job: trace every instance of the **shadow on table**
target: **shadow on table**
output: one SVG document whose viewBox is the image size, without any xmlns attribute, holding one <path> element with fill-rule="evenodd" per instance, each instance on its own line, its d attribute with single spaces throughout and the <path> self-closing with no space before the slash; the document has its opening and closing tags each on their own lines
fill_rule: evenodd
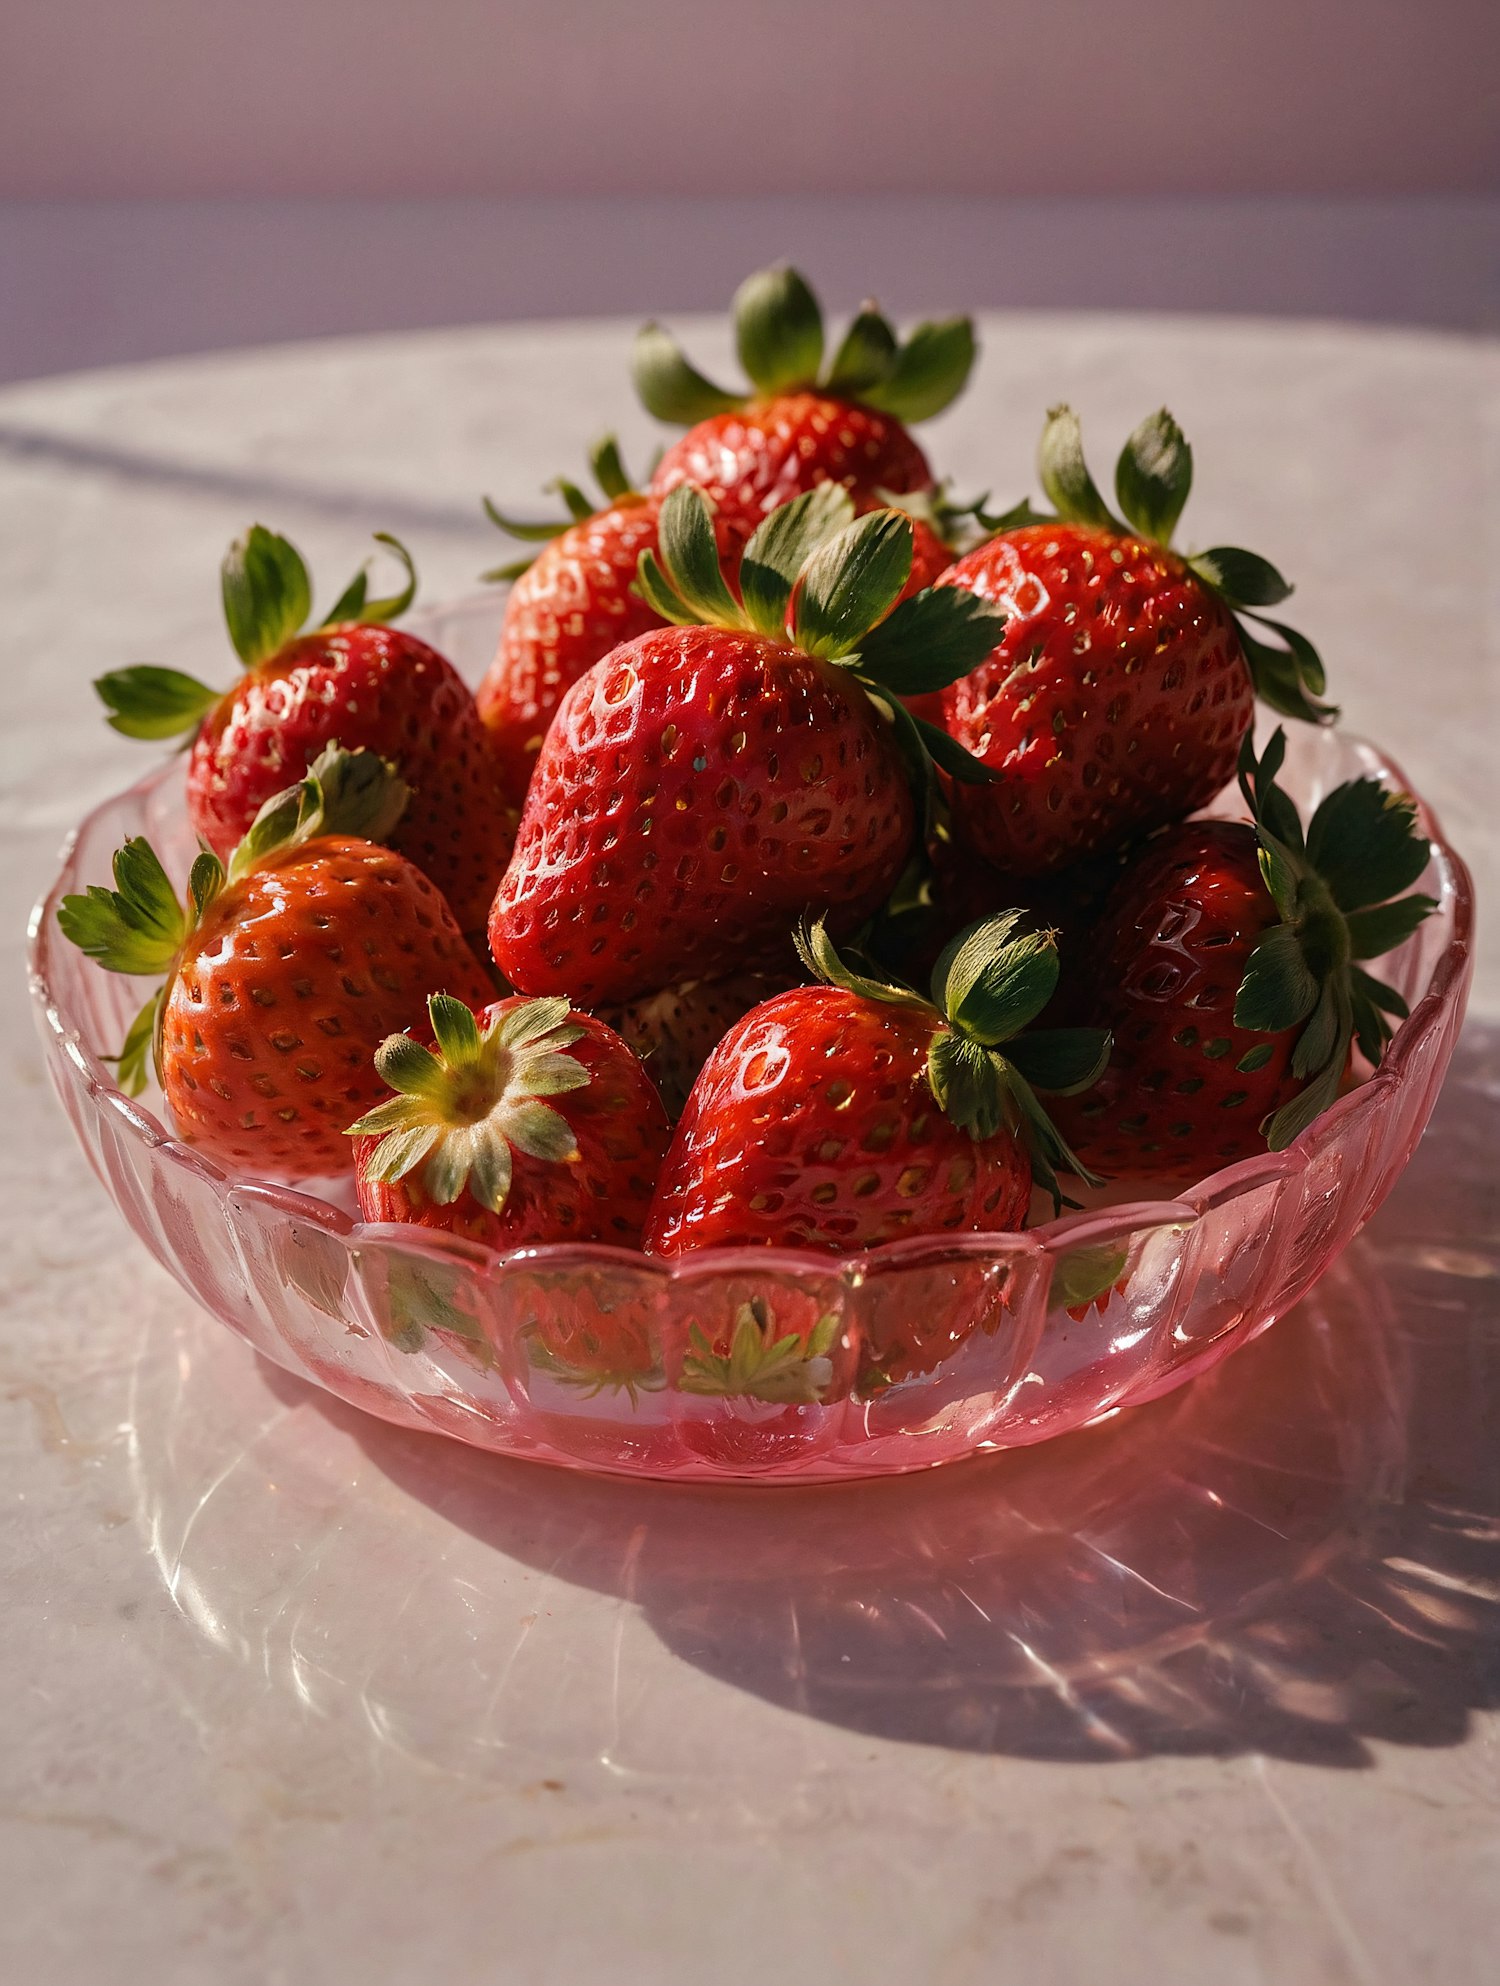
<svg viewBox="0 0 1500 1986">
<path fill-rule="evenodd" d="M 375 494 L 360 487 L 341 486 L 275 472 L 259 464 L 239 467 L 197 462 L 94 438 L 0 420 L 0 457 L 105 476 L 133 489 L 164 489 L 170 492 L 243 503 L 248 509 L 294 509 L 355 523 L 374 519 L 373 528 L 412 532 L 441 531 L 487 542 L 494 536 L 478 507 L 425 502 L 395 492 Z"/>
<path fill-rule="evenodd" d="M 499 1553 L 626 1599 L 683 1661 L 803 1715 L 881 1737 L 1062 1760 L 1252 1750 L 1321 1763 L 1365 1763 L 1369 1738 L 1438 1746 L 1463 1738 L 1471 1712 L 1500 1703 L 1500 1242 L 1494 1160 L 1500 1141 L 1500 1034 L 1470 1031 L 1431 1132 L 1387 1208 L 1311 1299 L 1255 1345 L 1183 1394 L 1042 1447 L 892 1482 L 764 1493 L 626 1483 L 510 1463 L 393 1430 L 328 1401 L 321 1407 L 389 1478 Z"/>
</svg>

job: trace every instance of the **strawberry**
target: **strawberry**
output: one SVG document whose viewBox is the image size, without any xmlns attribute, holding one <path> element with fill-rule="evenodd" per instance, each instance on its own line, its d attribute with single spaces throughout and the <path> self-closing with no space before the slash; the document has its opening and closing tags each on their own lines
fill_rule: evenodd
<svg viewBox="0 0 1500 1986">
<path fill-rule="evenodd" d="M 558 481 L 570 518 L 555 524 L 524 524 L 508 520 L 486 499 L 489 517 L 510 535 L 546 542 L 541 553 L 485 574 L 487 579 L 512 580 L 496 656 L 477 692 L 478 708 L 500 762 L 503 789 L 508 803 L 519 813 L 539 748 L 562 695 L 584 672 L 614 648 L 663 623 L 661 615 L 634 589 L 640 554 L 656 548 L 659 499 L 633 489 L 612 437 L 605 437 L 590 458 L 606 500 L 598 510 L 575 484 Z M 730 550 L 729 534 L 720 527 L 721 549 Z"/>
<path fill-rule="evenodd" d="M 1165 410 L 1142 423 L 1126 443 L 1115 476 L 1124 523 L 1109 512 L 1085 466 L 1076 416 L 1061 406 L 1050 414 L 1041 445 L 1040 474 L 1058 516 L 1016 523 L 961 559 L 939 580 L 1000 606 L 1008 619 L 993 655 L 943 694 L 944 722 L 950 732 L 999 777 L 995 784 L 958 795 L 955 808 L 978 851 L 1007 876 L 1038 876 L 1184 815 L 1209 800 L 1232 775 L 1257 694 L 1285 714 L 1322 722 L 1336 714 L 1316 701 L 1325 686 L 1322 665 L 1306 637 L 1262 615 L 1292 590 L 1267 560 L 1228 546 L 1186 558 L 1168 548 L 1191 485 L 1192 451 Z M 1242 614 L 1273 629 L 1283 646 L 1250 631 Z"/>
<path fill-rule="evenodd" d="M 754 1007 L 784 988 L 788 976 L 746 971 L 723 978 L 683 982 L 616 1008 L 606 1009 L 602 1016 L 641 1058 L 672 1120 L 679 1116 L 702 1064 L 730 1027 Z"/>
<path fill-rule="evenodd" d="M 756 1008 L 725 1037 L 700 1073 L 669 1148 L 644 1235 L 647 1250 L 671 1256 L 710 1246 L 767 1246 L 852 1252 L 911 1235 L 1016 1230 L 1026 1219 L 1034 1178 L 1055 1194 L 1058 1167 L 1089 1178 L 1055 1132 L 1031 1087 L 1065 1091 L 1087 1086 L 1103 1066 L 1108 1037 L 1084 1031 L 1021 1033 L 1051 999 L 1059 975 L 1051 934 L 1018 935 L 1019 914 L 1009 913 L 972 928 L 945 951 L 933 973 L 931 1004 L 907 987 L 854 974 L 840 960 L 821 924 L 799 944 L 803 962 L 822 983 L 785 992 Z"/>
<path fill-rule="evenodd" d="M 228 691 L 218 691 L 180 672 L 147 666 L 112 672 L 94 684 L 116 729 L 136 738 L 163 738 L 193 732 L 187 777 L 188 810 L 193 829 L 225 860 L 266 803 L 334 742 L 374 752 L 394 765 L 413 790 L 394 842 L 447 896 L 464 930 L 479 928 L 509 851 L 515 816 L 507 807 L 497 765 L 469 689 L 444 657 L 414 637 L 383 625 L 408 609 L 417 583 L 409 556 L 395 539 L 377 533 L 407 567 L 407 583 L 399 594 L 372 601 L 362 569 L 317 628 L 301 633 L 312 609 L 307 566 L 291 543 L 256 524 L 232 545 L 222 565 L 223 601 L 231 640 L 247 671 Z"/>
<path fill-rule="evenodd" d="M 665 1112 L 637 1057 L 603 1021 L 570 1011 L 566 1000 L 506 998 L 487 1006 L 480 1017 L 461 1001 L 442 993 L 429 999 L 430 1044 L 402 1033 L 385 1040 L 374 1058 L 381 1079 L 398 1093 L 352 1123 L 359 1204 L 367 1219 L 452 1231 L 498 1250 L 554 1241 L 637 1243 L 669 1134 Z"/>
<path fill-rule="evenodd" d="M 148 841 L 133 838 L 114 856 L 115 891 L 96 886 L 63 900 L 58 919 L 64 934 L 109 971 L 166 977 L 132 1026 L 118 1060 L 122 1089 L 139 1094 L 151 1061 L 180 1135 L 219 1164 L 295 1178 L 335 1173 L 351 1161 L 343 1129 L 352 1113 L 376 1101 L 383 1088 L 370 1060 L 382 1038 L 419 1016 L 426 994 L 442 986 L 483 999 L 483 978 L 442 896 L 421 870 L 372 839 L 390 831 L 407 796 L 404 784 L 374 754 L 328 748 L 297 785 L 268 801 L 227 865 L 206 850 L 194 862 L 186 905 L 180 903 Z"/>
<path fill-rule="evenodd" d="M 593 1263 L 570 1274 L 541 1270 L 531 1277 L 519 1263 L 513 1281 L 517 1310 L 523 1320 L 519 1336 L 530 1368 L 587 1397 L 624 1392 L 633 1410 L 641 1393 L 660 1391 L 666 1382 L 661 1357 L 661 1324 L 653 1298 L 636 1270 L 615 1275 Z M 570 1409 L 560 1422 L 561 1444 L 572 1454 L 588 1433 Z M 618 1432 L 604 1424 L 601 1459 L 618 1458 Z M 628 1438 L 633 1451 L 652 1440 L 650 1431 L 636 1423 Z"/>
<path fill-rule="evenodd" d="M 488 930 L 495 962 L 519 991 L 566 994 L 585 1006 L 622 1002 L 702 972 L 763 963 L 805 911 L 827 911 L 850 929 L 879 905 L 905 863 L 917 824 L 909 778 L 930 782 L 933 750 L 955 776 L 981 775 L 944 734 L 911 718 L 898 699 L 961 674 L 995 640 L 995 625 L 971 595 L 930 590 L 890 611 L 910 572 L 910 521 L 890 510 L 851 521 L 851 499 L 828 485 L 775 511 L 744 549 L 737 599 L 723 577 L 706 500 L 688 487 L 672 492 L 660 510 L 660 557 L 642 554 L 641 589 L 671 626 L 629 642 L 587 673 L 565 696 L 538 759 L 510 863 L 496 896 Z"/>
<path fill-rule="evenodd" d="M 1352 1045 L 1377 1064 L 1404 1001 L 1355 962 L 1380 957 L 1407 939 L 1435 904 L 1429 896 L 1400 894 L 1421 876 L 1430 855 L 1410 800 L 1364 778 L 1344 784 L 1323 799 L 1304 834 L 1295 807 L 1275 783 L 1286 745 L 1279 729 L 1259 762 L 1248 739 L 1242 750 L 1239 780 L 1254 822 L 1191 821 L 1163 831 L 1134 858 L 1104 903 L 1095 931 L 1088 1018 L 1112 1030 L 1116 1045 L 1110 1067 L 1090 1095 L 1059 1107 L 1059 1118 L 1086 1161 L 1108 1172 L 1197 1177 L 1263 1149 L 1283 1149 L 1334 1099 L 1348 1071 Z"/>
<path fill-rule="evenodd" d="M 499 757 L 507 801 L 520 811 L 538 751 L 562 695 L 585 671 L 614 648 L 663 623 L 662 617 L 640 594 L 635 584 L 640 553 L 656 550 L 660 496 L 643 494 L 630 484 L 613 437 L 605 437 L 590 457 L 606 503 L 598 509 L 576 485 L 558 480 L 570 517 L 552 524 L 521 523 L 504 517 L 487 498 L 485 507 L 493 522 L 512 535 L 546 542 L 541 554 L 493 569 L 485 578 L 512 581 L 496 655 L 477 693 L 478 708 Z M 915 507 L 926 499 L 910 499 L 915 552 L 906 594 L 926 589 L 954 559 L 955 553 L 942 534 L 947 520 L 968 514 L 949 507 Z M 716 514 L 715 531 L 722 559 L 733 573 L 744 535 Z M 921 715 L 941 721 L 936 694 L 921 699 Z"/>
<path fill-rule="evenodd" d="M 826 481 L 841 484 L 860 502 L 929 489 L 933 480 L 927 461 L 904 425 L 939 413 L 963 389 L 975 355 L 972 324 L 965 318 L 919 325 L 903 344 L 872 303 L 859 312 L 825 371 L 822 310 L 802 277 L 787 267 L 750 276 L 735 296 L 734 316 L 739 354 L 753 390 L 737 396 L 715 386 L 692 367 L 668 333 L 652 322 L 639 333 L 633 362 L 637 390 L 648 411 L 667 423 L 689 425 L 689 431 L 662 457 L 651 483 L 660 496 L 687 482 L 702 489 L 728 524 L 747 536 L 778 506 Z"/>
</svg>

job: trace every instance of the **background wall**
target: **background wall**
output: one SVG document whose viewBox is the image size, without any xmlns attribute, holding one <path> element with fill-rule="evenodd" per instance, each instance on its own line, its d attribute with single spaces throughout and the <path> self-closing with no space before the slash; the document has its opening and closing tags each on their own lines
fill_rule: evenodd
<svg viewBox="0 0 1500 1986">
<path fill-rule="evenodd" d="M 718 195 L 812 190 L 1001 193 L 1371 193 L 1493 190 L 1500 162 L 1500 11 L 1493 0 L 1063 0 L 1047 6 L 966 0 L 635 0 L 30 0 L 6 0 L 4 42 L 11 101 L 0 127 L 0 189 L 10 195 L 653 193 Z"/>
<path fill-rule="evenodd" d="M 1046 9 L 1009 0 L 737 0 L 24 0 L 4 0 L 0 15 L 0 377 L 256 339 L 496 316 L 717 306 L 743 269 L 778 252 L 806 259 L 839 304 L 877 286 L 891 304 L 1079 304 L 1338 313 L 1475 327 L 1500 323 L 1500 3 L 1490 0 L 1056 0 Z"/>
</svg>

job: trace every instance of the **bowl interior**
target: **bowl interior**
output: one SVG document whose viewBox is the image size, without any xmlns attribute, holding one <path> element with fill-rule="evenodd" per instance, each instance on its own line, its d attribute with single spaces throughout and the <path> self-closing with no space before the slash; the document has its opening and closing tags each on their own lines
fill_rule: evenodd
<svg viewBox="0 0 1500 1986">
<path fill-rule="evenodd" d="M 173 875 L 184 877 L 194 851 L 175 759 L 84 820 L 32 925 L 32 970 L 37 1016 L 54 1083 L 95 1170 L 153 1252 L 206 1306 L 276 1361 L 391 1420 L 439 1429 L 486 1448 L 632 1473 L 784 1480 L 892 1472 L 1044 1438 L 1163 1392 L 1220 1359 L 1296 1302 L 1383 1198 L 1421 1135 L 1457 1033 L 1470 969 L 1472 891 L 1465 868 L 1424 809 L 1433 855 L 1423 884 L 1440 907 L 1380 970 L 1412 1007 L 1379 1071 L 1328 1110 L 1288 1152 L 1258 1157 L 1156 1198 L 1139 1180 L 1092 1196 L 1084 1210 L 1013 1235 L 908 1240 L 843 1260 L 764 1250 L 708 1251 L 667 1264 L 612 1247 L 539 1247 L 502 1257 L 453 1239 L 359 1222 L 347 1180 L 302 1186 L 230 1177 L 173 1138 L 152 1094 L 135 1103 L 120 1095 L 105 1061 L 143 997 L 141 983 L 105 973 L 60 937 L 54 915 L 61 895 L 108 878 L 111 853 L 128 834 L 147 834 Z M 1285 785 L 1306 812 L 1340 781 L 1365 773 L 1405 788 L 1400 771 L 1374 747 L 1343 732 L 1290 728 Z M 491 656 L 500 606 L 488 596 L 412 616 L 410 624 L 474 678 Z M 774 1381 L 745 1392 L 740 1347 L 781 1345 Z M 1209 811 L 1242 812 L 1232 788 Z"/>
</svg>

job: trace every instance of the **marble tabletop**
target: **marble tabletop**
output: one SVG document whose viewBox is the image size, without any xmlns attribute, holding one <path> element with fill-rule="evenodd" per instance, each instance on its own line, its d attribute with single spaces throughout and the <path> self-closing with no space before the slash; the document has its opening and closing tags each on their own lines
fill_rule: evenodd
<svg viewBox="0 0 1500 1986">
<path fill-rule="evenodd" d="M 385 527 L 413 545 L 431 598 L 469 591 L 499 548 L 475 497 L 521 508 L 611 423 L 639 461 L 651 437 L 628 407 L 625 325 L 568 323 L 294 347 L 47 381 L 0 393 L 0 594 L 5 604 L 3 1004 L 8 1079 L 0 1377 L 4 1689 L 0 1712 L 0 1975 L 55 1986 L 298 1986 L 756 1982 L 1275 1982 L 1279 1986 L 1491 1979 L 1500 1906 L 1500 954 L 1486 932 L 1471 1018 L 1437 1121 L 1393 1199 L 1310 1301 L 1200 1386 L 1079 1437 L 902 1483 L 769 1493 L 634 1486 L 504 1462 L 372 1422 L 260 1363 L 150 1262 L 99 1191 L 48 1092 L 24 1004 L 22 927 L 68 824 L 144 762 L 94 714 L 89 679 L 133 659 L 225 674 L 215 566 L 228 537 L 257 516 L 301 543 L 327 588 Z M 1493 758 L 1500 730 L 1500 360 L 1489 342 L 1313 324 L 993 316 L 971 395 L 927 432 L 961 489 L 1022 493 L 1041 409 L 1071 398 L 1105 462 L 1138 416 L 1166 399 L 1194 439 L 1199 475 L 1187 535 L 1262 549 L 1298 580 L 1298 621 L 1321 642 L 1347 720 L 1393 749 L 1474 865 L 1485 902 L 1500 883 Z"/>
</svg>

